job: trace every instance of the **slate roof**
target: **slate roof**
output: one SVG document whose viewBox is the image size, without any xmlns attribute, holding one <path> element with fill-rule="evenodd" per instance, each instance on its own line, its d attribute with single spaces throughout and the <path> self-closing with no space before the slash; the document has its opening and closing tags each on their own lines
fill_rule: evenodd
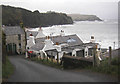
<svg viewBox="0 0 120 84">
<path fill-rule="evenodd" d="M 67 48 L 63 48 L 62 51 L 64 51 L 68 53 L 70 53 L 74 50 L 73 49 Z"/>
<path fill-rule="evenodd" d="M 39 38 L 35 39 L 35 42 L 38 43 L 44 42 L 46 38 Z"/>
<path fill-rule="evenodd" d="M 39 30 L 37 35 L 36 38 L 40 38 L 47 37 L 43 34 L 42 30 Z"/>
<path fill-rule="evenodd" d="M 5 34 L 8 35 L 12 35 L 25 34 L 24 30 L 21 28 L 19 27 L 21 26 L 5 26 L 4 29 Z"/>
<path fill-rule="evenodd" d="M 79 37 L 75 34 L 74 35 L 60 36 L 54 36 L 49 38 L 52 40 L 55 45 L 57 41 L 60 45 L 61 44 L 67 43 L 69 46 L 65 48 L 66 47 L 62 48 L 62 51 L 71 52 L 72 52 L 73 49 L 79 48 L 84 49 L 80 46 L 76 46 L 78 45 L 82 45 L 83 43 Z M 44 38 L 39 38 L 35 39 L 36 44 L 35 45 L 31 47 L 31 49 L 35 50 L 39 51 L 37 50 L 42 50 L 45 44 L 44 43 L 44 42 L 46 38 L 47 37 L 42 37 Z M 49 51 L 50 52 L 53 50 Z M 54 54 L 56 54 L 55 52 Z"/>
<path fill-rule="evenodd" d="M 75 34 L 74 35 L 60 36 L 53 37 L 52 40 L 54 44 L 57 42 L 60 44 L 64 43 L 68 43 L 70 46 L 83 44 L 82 40 Z"/>
<path fill-rule="evenodd" d="M 83 44 L 82 40 L 75 34 L 74 35 L 60 36 L 54 36 L 49 38 L 54 42 L 52 43 L 56 44 L 57 41 L 59 44 L 67 43 L 70 47 L 71 46 Z M 38 38 L 37 40 L 36 38 L 36 43 L 41 42 L 45 42 L 43 41 L 47 38 Z"/>
<path fill-rule="evenodd" d="M 65 51 L 69 53 L 73 51 L 74 49 L 78 49 L 82 50 L 86 48 L 82 45 L 75 45 L 77 46 L 72 46 L 64 47 L 63 46 L 62 51 Z"/>
<path fill-rule="evenodd" d="M 37 43 L 31 47 L 30 50 L 34 50 L 37 51 L 42 50 L 45 44 L 43 43 Z"/>
<path fill-rule="evenodd" d="M 84 43 L 84 46 L 90 46 L 95 47 L 93 46 L 98 45 L 98 43 L 94 43 L 88 42 L 90 43 Z"/>
</svg>

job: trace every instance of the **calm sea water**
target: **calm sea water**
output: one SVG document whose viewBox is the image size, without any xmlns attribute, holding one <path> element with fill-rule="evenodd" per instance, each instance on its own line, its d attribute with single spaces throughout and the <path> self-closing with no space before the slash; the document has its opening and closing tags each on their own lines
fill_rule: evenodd
<svg viewBox="0 0 120 84">
<path fill-rule="evenodd" d="M 104 21 L 100 22 L 96 21 L 95 22 L 85 21 L 78 21 L 80 22 L 76 22 L 72 25 L 60 25 L 49 27 L 47 27 L 43 28 L 43 33 L 46 35 L 50 35 L 52 33 L 53 36 L 58 35 L 59 35 L 61 30 L 64 30 L 65 34 L 68 35 L 73 34 L 77 34 L 84 43 L 85 41 L 85 43 L 90 41 L 90 37 L 93 35 L 95 37 L 95 41 L 99 43 L 100 43 L 102 48 L 108 48 L 110 45 L 113 49 L 114 47 L 114 41 L 115 43 L 115 49 L 119 48 L 118 47 L 118 22 L 116 21 Z"/>
</svg>

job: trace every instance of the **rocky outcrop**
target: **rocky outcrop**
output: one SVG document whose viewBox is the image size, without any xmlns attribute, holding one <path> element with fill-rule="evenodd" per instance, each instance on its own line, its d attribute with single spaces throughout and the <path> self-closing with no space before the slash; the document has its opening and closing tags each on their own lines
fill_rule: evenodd
<svg viewBox="0 0 120 84">
<path fill-rule="evenodd" d="M 99 21 L 102 21 L 100 18 L 95 15 L 87 15 L 75 14 L 66 14 L 71 17 L 73 21 L 97 21 L 95 20 Z"/>
</svg>

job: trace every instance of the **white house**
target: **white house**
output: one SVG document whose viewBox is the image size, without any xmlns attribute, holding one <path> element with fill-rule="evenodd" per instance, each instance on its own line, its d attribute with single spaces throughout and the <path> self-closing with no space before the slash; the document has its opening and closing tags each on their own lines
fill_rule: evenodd
<svg viewBox="0 0 120 84">
<path fill-rule="evenodd" d="M 58 36 L 45 36 L 43 33 L 41 28 L 40 28 L 37 35 L 35 36 L 31 36 L 31 34 L 29 35 L 29 39 L 27 45 L 27 47 L 29 47 L 28 51 L 33 51 L 33 53 L 37 54 L 35 55 L 42 57 L 40 58 L 47 57 L 51 57 L 51 56 L 55 59 L 57 59 L 57 55 L 59 55 L 59 59 L 61 59 L 63 55 L 63 53 L 65 53 L 71 56 L 85 57 L 92 56 L 92 51 L 94 46 L 95 48 L 96 44 L 97 46 L 100 44 L 96 43 L 95 44 L 95 40 L 93 36 L 92 35 L 91 39 L 89 43 L 83 43 L 81 39 L 75 34 L 71 35 L 66 35 L 65 36 L 64 31 L 61 31 L 60 35 Z M 26 56 L 27 57 L 28 57 L 27 53 Z"/>
</svg>

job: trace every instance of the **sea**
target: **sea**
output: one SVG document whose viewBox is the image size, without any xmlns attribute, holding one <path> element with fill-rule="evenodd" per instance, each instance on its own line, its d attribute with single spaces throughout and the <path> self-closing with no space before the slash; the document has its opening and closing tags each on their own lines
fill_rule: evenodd
<svg viewBox="0 0 120 84">
<path fill-rule="evenodd" d="M 116 20 L 105 20 L 103 21 L 74 21 L 74 24 L 64 25 L 54 25 L 50 27 L 42 27 L 43 31 L 43 33 L 47 36 L 53 35 L 52 36 L 60 35 L 61 30 L 62 30 L 66 33 L 64 34 L 67 35 L 75 34 L 85 43 L 91 42 L 90 41 L 91 36 L 93 36 L 95 37 L 95 42 L 100 44 L 101 46 L 101 48 L 106 48 L 108 49 L 110 45 L 112 48 L 113 49 L 118 49 L 118 43 L 119 45 L 118 38 L 118 21 Z M 32 31 L 38 31 L 39 28 L 33 28 Z"/>
</svg>

